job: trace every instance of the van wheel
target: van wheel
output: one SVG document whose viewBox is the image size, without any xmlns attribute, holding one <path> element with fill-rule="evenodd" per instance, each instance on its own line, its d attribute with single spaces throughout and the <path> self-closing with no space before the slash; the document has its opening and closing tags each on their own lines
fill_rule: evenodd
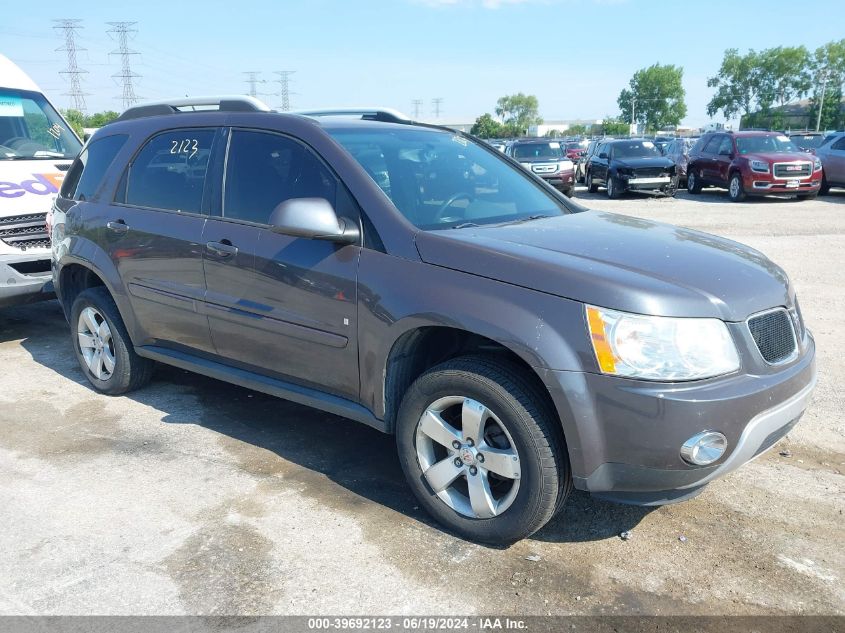
<svg viewBox="0 0 845 633">
<path fill-rule="evenodd" d="M 735 172 L 735 173 L 731 175 L 729 183 L 729 198 L 734 202 L 742 202 L 746 197 L 743 187 L 741 175 Z"/>
<path fill-rule="evenodd" d="M 528 536 L 543 526 L 562 506 L 572 487 L 569 462 L 559 422 L 535 388 L 521 378 L 519 369 L 508 364 L 480 357 L 463 357 L 445 362 L 427 371 L 412 384 L 402 402 L 398 415 L 396 433 L 399 458 L 410 486 L 424 508 L 444 526 L 470 540 L 491 543 L 510 543 Z"/>
<path fill-rule="evenodd" d="M 687 176 L 687 183 L 686 181 L 687 191 L 691 194 L 700 194 L 702 189 L 702 184 L 700 180 L 700 173 L 698 174 L 693 170 L 689 170 Z"/>
<path fill-rule="evenodd" d="M 81 367 L 87 378 L 96 391 L 111 395 L 118 395 L 141 387 L 150 380 L 154 366 L 153 361 L 137 356 L 114 301 L 106 288 L 100 286 L 88 289 L 79 294 L 72 306 L 70 319 L 75 351 Z"/>
</svg>

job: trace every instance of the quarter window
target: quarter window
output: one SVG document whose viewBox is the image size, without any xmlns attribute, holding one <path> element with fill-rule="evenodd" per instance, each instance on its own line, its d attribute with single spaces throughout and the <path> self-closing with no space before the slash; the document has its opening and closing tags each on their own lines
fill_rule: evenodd
<svg viewBox="0 0 845 633">
<path fill-rule="evenodd" d="M 831 150 L 845 150 L 845 137 L 842 137 L 831 146 Z"/>
<path fill-rule="evenodd" d="M 282 202 L 296 198 L 323 198 L 335 205 L 337 182 L 334 176 L 316 155 L 303 145 L 287 137 L 262 132 L 234 130 L 232 134 L 227 161 L 223 210 L 224 217 L 266 224 L 273 210 Z"/>
<path fill-rule="evenodd" d="M 208 165 L 216 129 L 203 128 L 169 131 L 155 136 L 144 146 L 130 166 L 125 194 L 125 202 L 130 205 L 192 213 L 202 212 L 203 196 Z"/>
<path fill-rule="evenodd" d="M 84 150 L 73 164 L 63 184 L 61 193 L 62 197 L 83 201 L 92 199 L 100 185 L 107 169 L 127 140 L 128 135 L 113 135 L 93 140 Z"/>
</svg>

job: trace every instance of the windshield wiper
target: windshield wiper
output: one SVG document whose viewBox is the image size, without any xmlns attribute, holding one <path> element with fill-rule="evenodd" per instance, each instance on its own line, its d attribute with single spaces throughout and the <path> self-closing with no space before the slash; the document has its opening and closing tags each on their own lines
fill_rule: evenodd
<svg viewBox="0 0 845 633">
<path fill-rule="evenodd" d="M 459 229 L 471 227 L 475 227 L 479 226 L 478 224 L 471 222 L 465 222 L 454 225 L 450 228 L 457 229 Z"/>
<path fill-rule="evenodd" d="M 535 220 L 543 219 L 553 217 L 547 214 L 535 214 L 526 217 L 517 219 L 510 222 L 503 223 L 505 224 L 515 224 L 522 223 Z"/>
</svg>

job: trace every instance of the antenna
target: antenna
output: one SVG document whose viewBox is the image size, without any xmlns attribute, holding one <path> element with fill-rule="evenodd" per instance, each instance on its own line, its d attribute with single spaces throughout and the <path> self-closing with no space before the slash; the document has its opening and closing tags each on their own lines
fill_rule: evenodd
<svg viewBox="0 0 845 633">
<path fill-rule="evenodd" d="M 432 106 L 434 109 L 434 115 L 436 119 L 439 119 L 441 114 L 441 106 L 444 100 L 443 98 L 433 98 L 432 101 Z"/>
<path fill-rule="evenodd" d="M 51 21 L 57 24 L 53 28 L 59 31 L 63 31 L 65 45 L 55 50 L 67 52 L 67 68 L 59 73 L 67 76 L 70 83 L 70 90 L 63 95 L 71 97 L 74 108 L 84 114 L 86 110 L 85 96 L 89 93 L 84 93 L 81 86 L 81 75 L 88 73 L 78 67 L 76 53 L 87 49 L 77 47 L 75 39 L 77 30 L 83 28 L 78 24 L 82 21 L 78 19 L 59 19 Z"/>
<path fill-rule="evenodd" d="M 414 110 L 414 119 L 419 121 L 420 108 L 423 102 L 422 99 L 413 99 L 412 103 Z"/>
<path fill-rule="evenodd" d="M 290 112 L 290 99 L 289 82 L 291 81 L 290 76 L 297 71 L 285 70 L 281 71 L 276 71 L 275 74 L 279 75 L 280 91 L 279 95 L 281 98 L 281 102 L 280 111 L 285 112 Z"/>
<path fill-rule="evenodd" d="M 140 97 L 135 94 L 133 79 L 141 76 L 131 70 L 130 60 L 132 55 L 137 55 L 138 52 L 128 48 L 129 35 L 137 33 L 137 29 L 133 28 L 137 22 L 119 21 L 117 22 L 107 22 L 112 28 L 107 31 L 118 42 L 118 49 L 108 54 L 117 54 L 121 55 L 121 72 L 113 74 L 112 77 L 121 81 L 122 87 L 122 95 L 116 98 L 122 99 L 124 109 L 127 109 L 139 101 Z"/>
</svg>

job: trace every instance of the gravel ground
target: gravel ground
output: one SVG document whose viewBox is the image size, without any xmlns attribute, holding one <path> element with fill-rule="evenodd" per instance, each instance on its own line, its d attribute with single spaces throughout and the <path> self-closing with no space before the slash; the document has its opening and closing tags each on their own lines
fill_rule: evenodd
<svg viewBox="0 0 845 633">
<path fill-rule="evenodd" d="M 537 614 L 845 614 L 845 551 L 842 546 L 845 457 L 845 360 L 845 217 L 845 190 L 809 203 L 778 199 L 731 205 L 722 191 L 664 200 L 635 195 L 614 201 L 579 190 L 576 197 L 592 207 L 698 228 L 751 244 L 785 267 L 797 286 L 806 320 L 817 339 L 820 377 L 815 399 L 800 425 L 771 451 L 683 504 L 652 509 L 613 505 L 574 492 L 565 511 L 534 537 L 503 549 L 475 545 L 443 533 L 418 509 L 401 476 L 392 439 L 355 423 L 175 369 L 160 367 L 151 386 L 124 398 L 97 396 L 87 385 L 72 355 L 67 327 L 55 302 L 0 312 L 0 552 L 0 614 L 472 614 L 476 613 Z M 617 536 L 627 529 L 633 534 L 627 542 Z"/>
</svg>

